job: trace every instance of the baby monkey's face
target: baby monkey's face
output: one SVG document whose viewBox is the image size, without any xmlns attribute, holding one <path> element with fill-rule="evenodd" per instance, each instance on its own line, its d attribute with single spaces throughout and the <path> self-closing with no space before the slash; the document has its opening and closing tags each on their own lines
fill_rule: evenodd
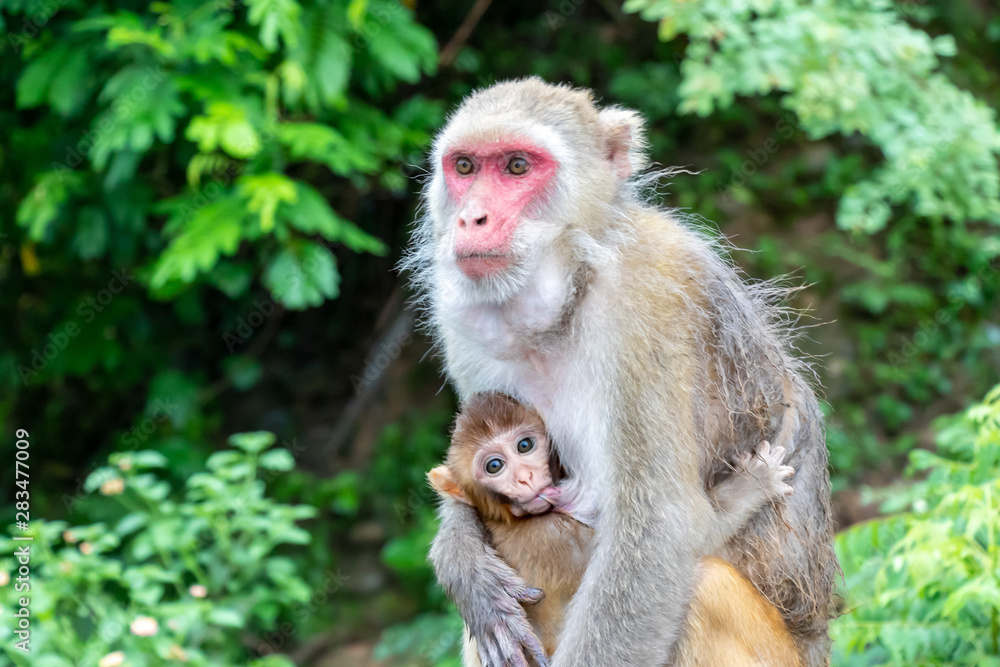
<svg viewBox="0 0 1000 667">
<path fill-rule="evenodd" d="M 515 515 L 544 513 L 552 508 L 552 504 L 538 495 L 553 484 L 550 466 L 549 444 L 543 429 L 531 424 L 523 424 L 510 431 L 493 434 L 478 450 L 473 458 L 473 473 L 477 482 L 488 488 L 509 498 L 512 503 L 511 509 Z"/>
</svg>

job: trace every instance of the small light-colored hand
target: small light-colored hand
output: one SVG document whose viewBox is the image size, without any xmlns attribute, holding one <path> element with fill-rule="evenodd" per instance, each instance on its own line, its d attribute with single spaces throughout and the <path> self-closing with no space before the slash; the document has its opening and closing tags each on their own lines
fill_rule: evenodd
<svg viewBox="0 0 1000 667">
<path fill-rule="evenodd" d="M 772 447 L 769 442 L 763 440 L 756 453 L 748 453 L 738 456 L 736 461 L 738 469 L 742 469 L 763 484 L 768 497 L 773 500 L 777 500 L 794 493 L 794 489 L 787 483 L 794 474 L 794 468 L 782 464 L 785 454 L 785 447 Z"/>
</svg>

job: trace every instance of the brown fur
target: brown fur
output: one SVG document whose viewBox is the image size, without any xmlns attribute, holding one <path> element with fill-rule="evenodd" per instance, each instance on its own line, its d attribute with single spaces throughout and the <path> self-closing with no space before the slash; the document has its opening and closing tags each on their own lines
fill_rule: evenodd
<svg viewBox="0 0 1000 667">
<path fill-rule="evenodd" d="M 537 412 L 502 394 L 484 394 L 473 397 L 464 406 L 457 419 L 445 466 L 433 469 L 428 476 L 432 487 L 444 497 L 452 497 L 472 505 L 478 511 L 497 554 L 529 584 L 544 591 L 545 597 L 536 604 L 524 606 L 527 616 L 548 655 L 554 654 L 567 607 L 578 588 L 592 554 L 594 530 L 567 515 L 554 512 L 528 517 L 514 517 L 508 504 L 473 479 L 472 460 L 479 446 L 495 437 L 495 433 L 511 430 L 523 421 L 545 428 Z M 794 642 L 778 611 L 732 566 L 717 558 L 706 557 L 699 566 L 685 634 L 679 642 L 674 663 L 677 667 L 798 667 L 800 663 Z"/>
<path fill-rule="evenodd" d="M 797 667 L 801 664 L 796 645 L 779 612 L 730 564 L 712 556 L 701 560 L 697 574 L 697 586 L 688 615 L 686 633 L 679 643 L 674 667 Z"/>
</svg>

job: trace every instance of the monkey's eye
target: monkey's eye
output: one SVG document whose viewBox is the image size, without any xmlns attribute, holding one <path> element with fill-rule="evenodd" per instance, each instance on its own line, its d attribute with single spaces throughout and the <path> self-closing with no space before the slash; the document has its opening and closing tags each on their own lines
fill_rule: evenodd
<svg viewBox="0 0 1000 667">
<path fill-rule="evenodd" d="M 529 165 L 527 160 L 522 157 L 513 157 L 508 161 L 507 170 L 514 175 L 522 175 L 528 171 Z"/>
<path fill-rule="evenodd" d="M 474 165 L 471 159 L 465 156 L 459 156 L 455 162 L 455 171 L 460 175 L 470 175 L 474 169 Z"/>
<path fill-rule="evenodd" d="M 527 437 L 522 439 L 517 443 L 516 448 L 519 454 L 525 454 L 533 450 L 535 446 L 535 442 L 533 438 Z"/>
<path fill-rule="evenodd" d="M 495 457 L 488 460 L 485 464 L 484 468 L 487 474 L 492 475 L 496 475 L 504 468 L 505 462 L 500 457 Z"/>
</svg>

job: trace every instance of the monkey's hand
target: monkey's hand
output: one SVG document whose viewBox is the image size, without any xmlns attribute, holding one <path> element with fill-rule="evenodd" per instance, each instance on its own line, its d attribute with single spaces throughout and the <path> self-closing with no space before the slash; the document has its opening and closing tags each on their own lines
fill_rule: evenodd
<svg viewBox="0 0 1000 667">
<path fill-rule="evenodd" d="M 438 580 L 457 607 L 471 635 L 475 639 L 482 667 L 528 667 L 526 653 L 533 656 L 539 667 L 548 667 L 548 659 L 544 649 L 531 627 L 521 603 L 537 604 L 544 596 L 543 590 L 529 587 L 496 553 L 490 545 L 482 525 L 474 509 L 459 502 L 445 501 L 439 511 L 441 522 L 438 533 L 431 547 L 430 556 Z"/>
<path fill-rule="evenodd" d="M 763 440 L 755 454 L 743 454 L 737 458 L 737 465 L 761 483 L 768 498 L 772 500 L 779 500 L 794 493 L 793 488 L 787 483 L 794 473 L 794 468 L 782 464 L 785 454 L 785 447 L 772 447 L 769 442 Z"/>
</svg>

